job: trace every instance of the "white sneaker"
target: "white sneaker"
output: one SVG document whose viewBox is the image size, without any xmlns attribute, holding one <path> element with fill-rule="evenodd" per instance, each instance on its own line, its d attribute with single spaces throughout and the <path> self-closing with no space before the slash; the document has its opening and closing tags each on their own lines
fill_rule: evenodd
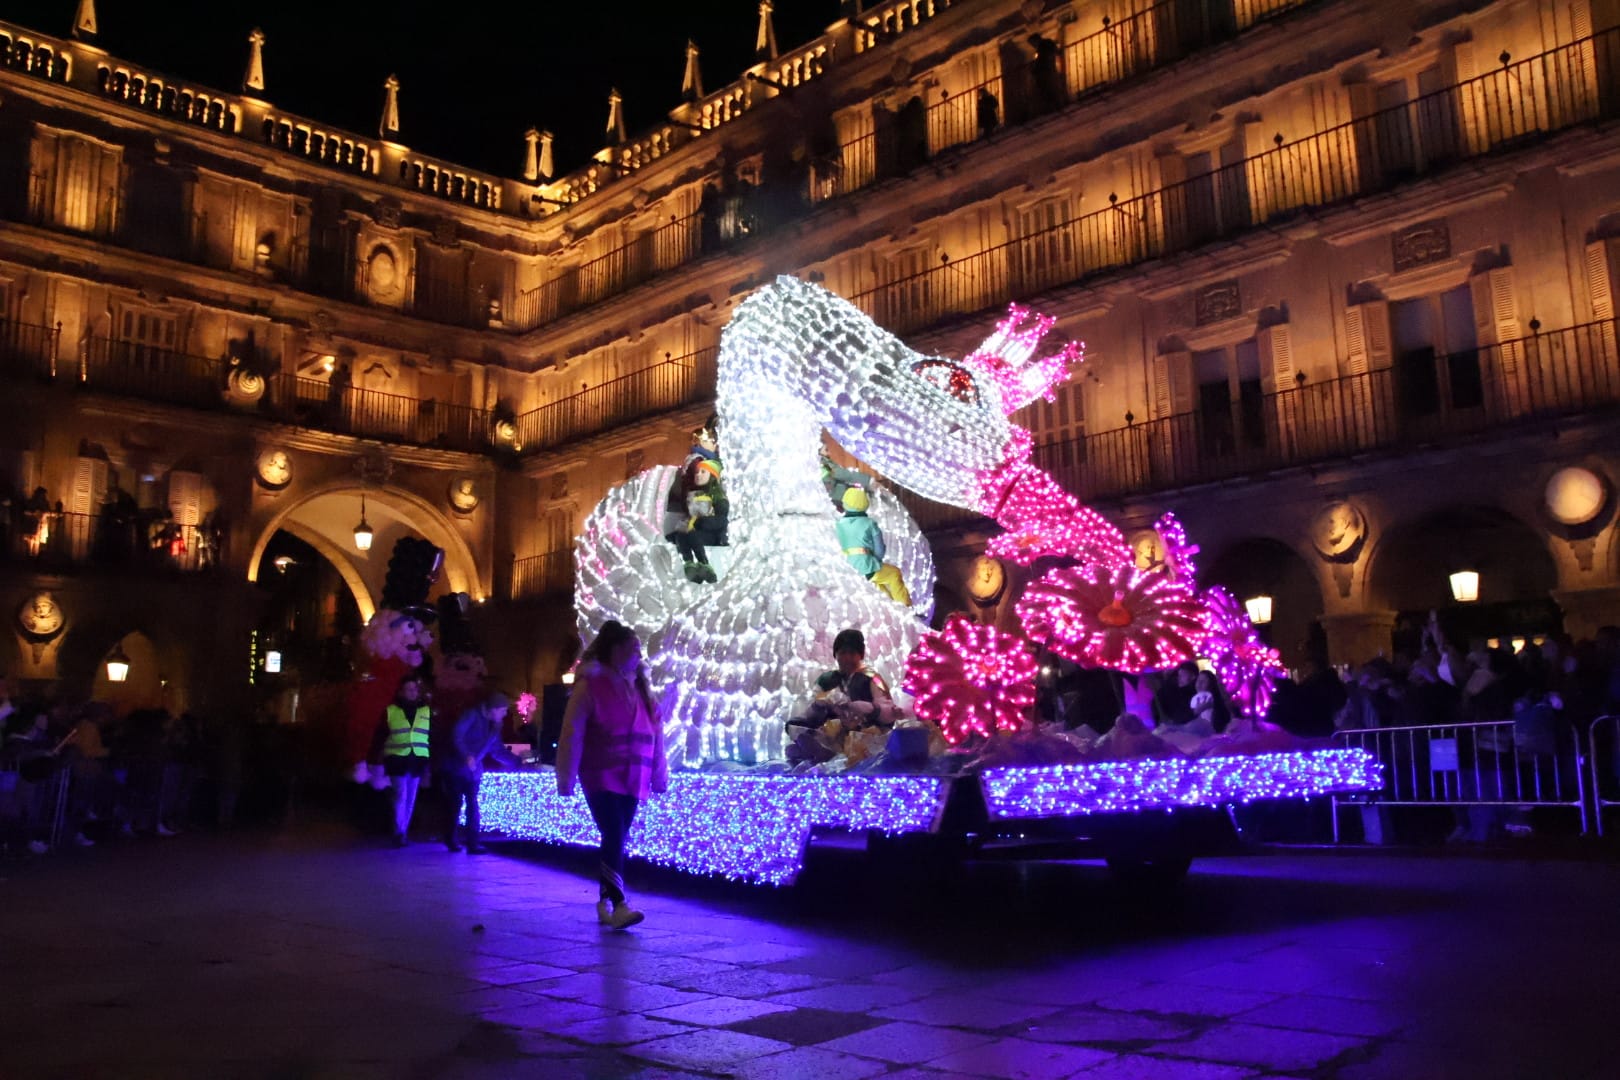
<svg viewBox="0 0 1620 1080">
<path fill-rule="evenodd" d="M 644 920 L 645 916 L 641 911 L 632 908 L 625 902 L 619 904 L 614 911 L 609 921 L 609 925 L 615 930 L 623 930 L 640 923 Z"/>
<path fill-rule="evenodd" d="M 89 838 L 84 833 L 78 832 L 74 839 L 74 843 L 81 848 L 95 847 L 95 842 Z"/>
<path fill-rule="evenodd" d="M 161 837 L 173 837 L 179 835 L 178 830 L 174 830 L 159 822 L 156 831 L 157 835 Z"/>
<path fill-rule="evenodd" d="M 28 848 L 30 852 L 36 855 L 42 855 L 48 853 L 50 849 L 49 845 L 41 841 L 29 841 Z"/>
</svg>

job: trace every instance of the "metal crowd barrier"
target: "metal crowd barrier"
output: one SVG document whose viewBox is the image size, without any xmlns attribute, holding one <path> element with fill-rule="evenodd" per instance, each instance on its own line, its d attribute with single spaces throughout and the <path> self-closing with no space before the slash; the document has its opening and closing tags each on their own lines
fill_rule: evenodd
<svg viewBox="0 0 1620 1080">
<path fill-rule="evenodd" d="M 1494 722 L 1340 730 L 1333 737 L 1336 744 L 1369 751 L 1384 765 L 1385 786 L 1381 792 L 1331 797 L 1334 843 L 1340 840 L 1339 809 L 1343 805 L 1491 807 L 1563 806 L 1579 811 L 1582 835 L 1589 829 L 1582 743 L 1572 729 L 1535 726 L 1508 720 Z"/>
<path fill-rule="evenodd" d="M 40 838 L 53 850 L 61 843 L 66 827 L 69 790 L 71 778 L 67 768 L 56 768 L 46 777 L 37 781 L 23 780 L 17 761 L 0 762 L 0 832 L 8 843 L 15 838 L 21 845 Z"/>
<path fill-rule="evenodd" d="M 1607 807 L 1620 805 L 1620 716 L 1606 715 L 1596 719 L 1592 725 L 1588 737 L 1591 792 L 1594 809 L 1595 830 L 1598 836 L 1604 836 L 1603 810 Z"/>
</svg>

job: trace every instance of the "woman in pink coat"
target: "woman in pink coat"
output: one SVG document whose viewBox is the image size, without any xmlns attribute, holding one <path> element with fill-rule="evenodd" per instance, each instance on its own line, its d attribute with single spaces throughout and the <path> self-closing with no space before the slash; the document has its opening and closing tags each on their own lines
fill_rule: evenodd
<svg viewBox="0 0 1620 1080">
<path fill-rule="evenodd" d="M 624 890 L 623 874 L 625 841 L 641 802 L 666 789 L 668 776 L 661 720 L 644 673 L 641 644 L 634 631 L 616 621 L 608 621 L 586 651 L 563 721 L 556 761 L 559 793 L 571 797 L 577 782 L 582 789 L 601 837 L 597 912 L 599 923 L 623 930 L 644 920 L 644 913 L 629 906 Z"/>
</svg>

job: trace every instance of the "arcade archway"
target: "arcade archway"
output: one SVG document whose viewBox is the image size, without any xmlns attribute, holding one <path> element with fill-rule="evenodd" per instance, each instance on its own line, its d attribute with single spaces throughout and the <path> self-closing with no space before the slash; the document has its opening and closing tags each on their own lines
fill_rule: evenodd
<svg viewBox="0 0 1620 1080">
<path fill-rule="evenodd" d="M 445 516 L 420 496 L 394 488 L 366 487 L 350 483 L 330 486 L 308 494 L 275 514 L 261 529 L 249 563 L 248 580 L 255 583 L 265 571 L 264 561 L 268 545 L 278 531 L 290 534 L 320 553 L 338 572 L 355 601 L 364 622 L 375 612 L 395 542 L 406 535 L 421 536 L 446 551 L 444 567 L 436 592 L 466 592 L 479 601 L 487 595 L 486 583 L 463 536 Z M 357 550 L 353 530 L 363 516 L 375 533 L 370 551 Z"/>
<path fill-rule="evenodd" d="M 1462 506 L 1433 513 L 1389 528 L 1373 553 L 1368 582 L 1368 606 L 1398 612 L 1393 647 L 1407 651 L 1418 647 L 1421 623 L 1431 609 L 1439 611 L 1449 633 L 1456 638 L 1504 638 L 1548 633 L 1561 628 L 1561 614 L 1550 593 L 1557 587 L 1557 566 L 1541 533 L 1506 512 L 1492 507 Z M 1478 572 L 1478 600 L 1459 603 L 1452 595 L 1450 574 L 1463 568 Z"/>
<path fill-rule="evenodd" d="M 1277 649 L 1285 665 L 1296 668 L 1321 648 L 1320 619 L 1325 609 L 1318 581 L 1309 564 L 1290 546 L 1273 538 L 1257 537 L 1239 541 L 1221 550 L 1215 558 L 1207 560 L 1200 576 L 1204 585 L 1221 585 L 1240 601 L 1262 596 L 1271 598 L 1271 621 L 1258 627 L 1263 638 Z"/>
</svg>

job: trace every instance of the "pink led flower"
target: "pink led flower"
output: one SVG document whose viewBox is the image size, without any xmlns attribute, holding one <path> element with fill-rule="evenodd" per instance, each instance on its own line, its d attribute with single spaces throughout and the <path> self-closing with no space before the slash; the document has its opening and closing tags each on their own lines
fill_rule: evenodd
<svg viewBox="0 0 1620 1080">
<path fill-rule="evenodd" d="M 918 717 L 938 723 L 947 741 L 954 745 L 971 736 L 1016 731 L 1026 724 L 1035 699 L 1036 663 L 1023 639 L 975 623 L 959 614 L 952 614 L 942 631 L 924 637 L 908 660 L 902 688 L 914 696 L 913 707 Z"/>
<path fill-rule="evenodd" d="M 516 703 L 516 710 L 523 721 L 527 722 L 536 710 L 538 704 L 535 694 L 524 692 L 518 695 Z"/>
<path fill-rule="evenodd" d="M 1215 672 L 1242 715 L 1262 718 L 1268 713 L 1274 693 L 1274 682 L 1287 673 L 1276 650 L 1266 645 L 1259 637 L 1241 604 L 1224 588 L 1215 585 L 1202 595 L 1206 633 L 1204 647 L 1214 666 Z"/>
<path fill-rule="evenodd" d="M 1055 569 L 1030 585 L 1015 609 L 1027 633 L 1063 657 L 1085 665 L 1134 673 L 1164 669 L 1191 658 L 1205 632 L 1202 607 L 1190 588 L 1157 571 L 1141 571 L 1133 567 L 1078 566 Z"/>
</svg>

